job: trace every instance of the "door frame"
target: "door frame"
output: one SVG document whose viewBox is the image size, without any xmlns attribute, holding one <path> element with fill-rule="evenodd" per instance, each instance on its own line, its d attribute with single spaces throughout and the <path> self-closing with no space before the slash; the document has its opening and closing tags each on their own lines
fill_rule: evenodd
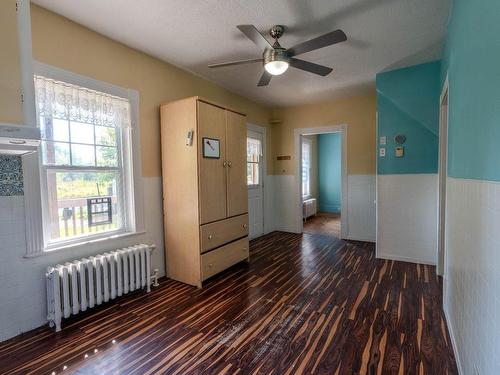
<svg viewBox="0 0 500 375">
<path fill-rule="evenodd" d="M 295 163 L 295 173 L 296 179 L 295 188 L 296 210 L 296 215 L 295 225 L 297 233 L 303 233 L 302 200 L 302 191 L 301 170 L 302 154 L 301 141 L 303 135 L 315 135 L 333 133 L 341 133 L 341 182 L 342 186 L 341 197 L 341 238 L 345 239 L 348 238 L 348 189 L 347 166 L 347 124 L 341 124 L 339 125 L 331 125 L 294 129 L 294 146 L 296 158 Z"/>
<path fill-rule="evenodd" d="M 251 123 L 246 123 L 247 134 L 248 137 L 248 130 L 262 134 L 262 174 L 261 178 L 262 190 L 262 203 L 263 235 L 266 234 L 266 225 L 265 198 L 266 197 L 265 190 L 265 186 L 266 186 L 265 182 L 267 174 L 267 141 L 266 143 L 267 137 L 267 131 L 266 127 L 258 125 Z"/>
<path fill-rule="evenodd" d="M 447 75 L 441 92 L 439 106 L 439 145 L 438 168 L 438 242 L 437 247 L 438 251 L 437 256 L 437 274 L 443 277 L 445 273 L 446 257 L 446 185 L 448 158 L 448 142 L 449 108 L 449 84 L 448 75 Z"/>
</svg>

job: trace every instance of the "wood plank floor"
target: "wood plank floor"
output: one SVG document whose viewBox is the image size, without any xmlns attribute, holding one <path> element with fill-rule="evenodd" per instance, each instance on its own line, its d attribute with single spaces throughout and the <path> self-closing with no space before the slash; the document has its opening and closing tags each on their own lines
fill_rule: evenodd
<svg viewBox="0 0 500 375">
<path fill-rule="evenodd" d="M 441 307 L 441 283 L 433 267 L 374 259 L 374 244 L 342 241 L 331 236 L 275 232 L 251 242 L 251 263 L 238 265 L 207 282 L 204 289 L 200 290 L 167 279 L 150 294 L 134 294 L 66 323 L 62 332 L 56 334 L 47 328 L 35 330 L 0 345 L 0 372 L 6 374 L 119 374 L 403 374 L 453 375 L 458 374 Z"/>
<path fill-rule="evenodd" d="M 341 219 L 339 214 L 336 214 L 319 212 L 314 216 L 308 218 L 305 222 L 303 228 L 304 233 L 315 234 L 321 234 L 332 235 L 337 237 L 341 237 Z"/>
</svg>

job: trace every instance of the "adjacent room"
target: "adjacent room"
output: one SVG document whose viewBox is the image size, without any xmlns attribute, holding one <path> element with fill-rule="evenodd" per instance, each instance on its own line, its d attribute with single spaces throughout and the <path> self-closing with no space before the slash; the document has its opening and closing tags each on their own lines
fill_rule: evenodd
<svg viewBox="0 0 500 375">
<path fill-rule="evenodd" d="M 1 0 L 0 7 L 0 291 L 0 374 L 167 374 L 500 375 L 500 169 L 500 89 L 500 2 L 493 0 L 203 0 Z"/>
<path fill-rule="evenodd" d="M 304 233 L 329 235 L 341 238 L 342 179 L 342 132 L 326 133 L 303 135 L 301 139 L 301 159 L 303 214 L 304 222 L 303 229 Z"/>
</svg>

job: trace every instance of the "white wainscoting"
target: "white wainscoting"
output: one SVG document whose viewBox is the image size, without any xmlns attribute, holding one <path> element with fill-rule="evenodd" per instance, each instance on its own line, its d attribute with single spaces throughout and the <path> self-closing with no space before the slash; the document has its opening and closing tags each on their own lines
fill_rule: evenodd
<svg viewBox="0 0 500 375">
<path fill-rule="evenodd" d="M 162 190 L 160 177 L 143 178 L 144 183 L 145 209 L 145 223 L 146 233 L 76 248 L 58 251 L 31 258 L 25 258 L 26 250 L 24 208 L 24 196 L 0 196 L 0 286 L 0 323 L 0 341 L 4 340 L 40 326 L 46 323 L 46 302 L 45 273 L 47 266 L 80 258 L 118 248 L 140 243 L 157 244 L 157 249 L 152 256 L 152 266 L 159 269 L 162 276 L 165 274 L 164 263 L 163 233 Z"/>
<path fill-rule="evenodd" d="M 372 242 L 376 241 L 376 207 L 375 203 L 376 197 L 376 175 L 348 175 L 348 234 L 347 238 L 353 240 Z"/>
<path fill-rule="evenodd" d="M 437 213 L 438 191 L 438 174 L 403 174 L 399 175 L 377 175 L 377 242 L 376 246 L 378 258 L 388 259 L 427 264 L 436 264 L 437 258 Z"/>
<path fill-rule="evenodd" d="M 273 194 L 274 198 L 274 216 L 275 230 L 296 233 L 299 231 L 296 224 L 298 215 L 302 218 L 302 212 L 297 212 L 296 197 L 296 180 L 294 175 L 273 175 L 272 177 L 274 190 Z"/>
<path fill-rule="evenodd" d="M 477 374 L 473 368 L 477 366 L 478 374 L 500 374 L 500 196 L 500 183 L 477 180 L 447 178 L 447 195 L 444 294 L 444 308 L 458 363 L 462 375 Z"/>
<path fill-rule="evenodd" d="M 376 213 L 375 208 L 375 175 L 348 175 L 348 191 L 347 195 L 348 205 L 348 223 L 347 238 L 354 240 L 374 242 L 376 237 L 375 222 Z M 297 226 L 297 217 L 302 217 L 302 212 L 297 210 L 298 206 L 295 204 L 296 198 L 296 180 L 294 175 L 276 175 L 271 177 L 274 186 L 274 220 L 276 230 L 298 233 L 301 230 Z"/>
<path fill-rule="evenodd" d="M 276 230 L 275 217 L 275 204 L 274 189 L 275 191 L 274 182 L 274 176 L 268 175 L 264 179 L 264 234 L 267 234 L 275 230 Z"/>
</svg>

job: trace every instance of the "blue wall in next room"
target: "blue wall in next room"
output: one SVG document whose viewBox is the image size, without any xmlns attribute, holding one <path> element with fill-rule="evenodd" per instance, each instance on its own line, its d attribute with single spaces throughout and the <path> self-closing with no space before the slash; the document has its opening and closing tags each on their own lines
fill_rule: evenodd
<svg viewBox="0 0 500 375">
<path fill-rule="evenodd" d="M 439 103 L 441 66 L 439 61 L 378 74 L 376 78 L 378 120 L 377 125 L 377 153 L 381 147 L 386 147 L 386 156 L 381 158 L 378 154 L 378 174 L 404 174 L 437 173 L 438 166 Z M 404 156 L 399 158 L 395 156 L 395 144 L 394 137 L 399 134 L 406 135 L 406 142 L 402 145 L 404 149 Z M 386 137 L 386 145 L 379 145 L 381 135 Z"/>
<path fill-rule="evenodd" d="M 467 0 L 455 0 L 453 7 L 453 14 L 449 25 L 442 68 L 442 81 L 449 75 L 449 114 L 448 137 L 448 175 L 452 177 L 496 181 L 500 181 L 500 72 L 500 0 L 471 1 Z"/>
<path fill-rule="evenodd" d="M 331 134 L 322 134 L 318 135 L 318 182 L 319 210 L 323 212 L 340 213 L 341 209 L 341 133 L 333 133 Z"/>
</svg>

